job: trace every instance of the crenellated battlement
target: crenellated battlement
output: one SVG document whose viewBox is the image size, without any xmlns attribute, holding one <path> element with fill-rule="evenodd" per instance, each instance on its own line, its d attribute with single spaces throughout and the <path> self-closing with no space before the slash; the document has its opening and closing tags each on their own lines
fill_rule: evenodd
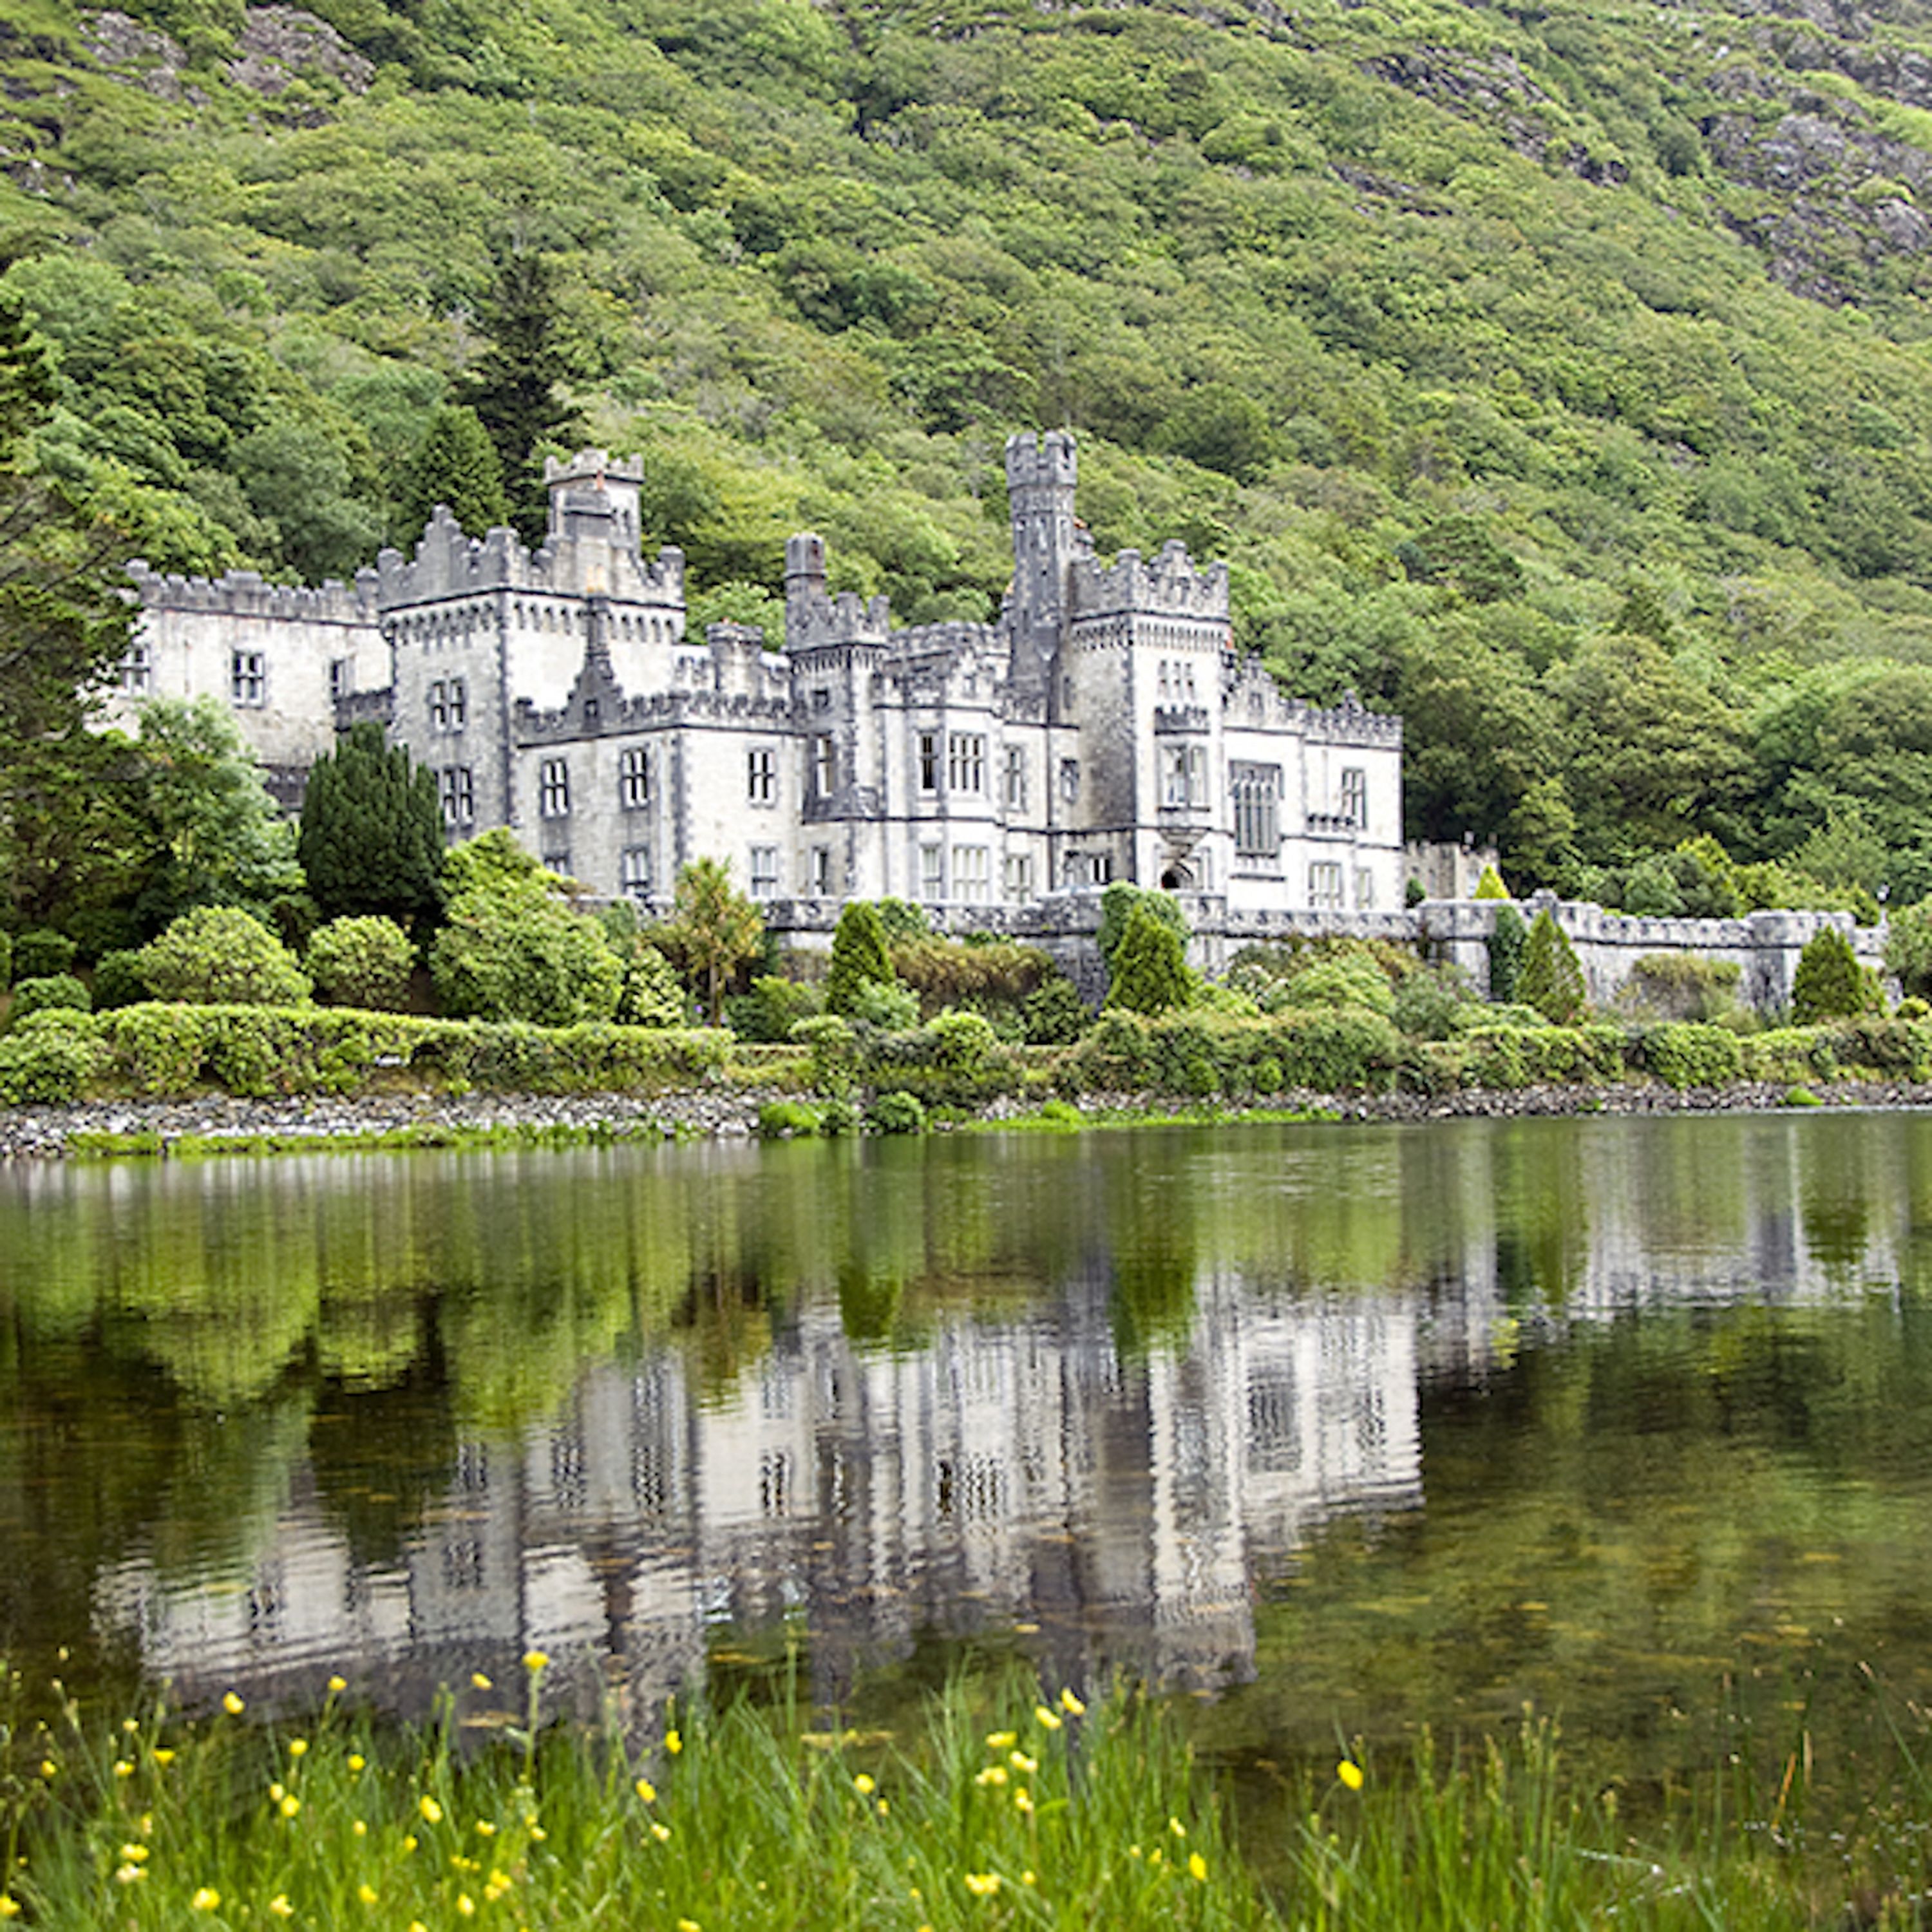
<svg viewBox="0 0 1932 1932">
<path fill-rule="evenodd" d="M 620 600 L 681 608 L 684 596 L 684 558 L 680 549 L 668 545 L 649 563 L 637 551 L 634 536 L 627 547 L 614 541 L 598 544 L 602 568 L 586 570 L 583 538 L 566 536 L 532 553 L 510 529 L 497 527 L 479 538 L 470 537 L 446 506 L 438 506 L 410 558 L 392 548 L 380 553 L 373 575 L 378 604 L 384 613 L 409 605 L 495 591 L 533 595 L 580 596 L 591 590 Z"/>
<path fill-rule="evenodd" d="M 892 640 L 892 623 L 890 599 L 882 594 L 867 600 L 853 591 L 832 595 L 823 593 L 788 599 L 786 644 L 790 650 L 798 651 L 830 646 L 868 645 L 884 647 Z"/>
<path fill-rule="evenodd" d="M 1029 431 L 1010 436 L 1004 447 L 1004 466 L 1010 492 L 1033 489 L 1072 489 L 1078 482 L 1077 448 L 1074 436 L 1068 431 L 1049 431 L 1039 434 Z"/>
<path fill-rule="evenodd" d="M 1402 721 L 1398 715 L 1370 712 L 1352 690 L 1347 692 L 1340 704 L 1330 709 L 1306 708 L 1303 713 L 1303 729 L 1309 741 L 1353 746 L 1400 747 L 1402 741 Z"/>
<path fill-rule="evenodd" d="M 376 572 L 365 568 L 350 584 L 332 578 L 316 586 L 292 586 L 269 583 L 256 572 L 236 569 L 216 580 L 157 572 L 143 560 L 136 559 L 125 566 L 136 596 L 144 610 L 254 619 L 276 622 L 335 624 L 366 628 L 376 619 Z"/>
<path fill-rule="evenodd" d="M 1226 623 L 1230 614 L 1228 574 L 1224 562 L 1196 566 L 1184 543 L 1171 539 L 1150 562 L 1132 548 L 1121 550 L 1110 566 L 1090 560 L 1076 560 L 1072 571 L 1072 614 L 1076 620 L 1115 614 L 1190 617 Z"/>
</svg>

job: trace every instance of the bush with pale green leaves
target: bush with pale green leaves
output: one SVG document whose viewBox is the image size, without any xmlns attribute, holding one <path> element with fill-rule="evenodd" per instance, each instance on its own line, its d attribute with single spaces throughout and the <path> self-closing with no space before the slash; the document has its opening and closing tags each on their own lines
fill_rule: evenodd
<svg viewBox="0 0 1932 1932">
<path fill-rule="evenodd" d="M 307 1001 L 311 984 L 286 946 L 266 925 L 248 913 L 231 907 L 203 907 L 181 916 L 141 951 L 137 959 L 139 975 L 157 999 L 196 1004 L 289 1005 Z"/>
<path fill-rule="evenodd" d="M 384 916 L 338 917 L 319 928 L 309 940 L 305 962 L 319 999 L 327 1004 L 375 1010 L 400 1011 L 407 1009 L 415 951 L 407 933 L 394 921 Z"/>
</svg>

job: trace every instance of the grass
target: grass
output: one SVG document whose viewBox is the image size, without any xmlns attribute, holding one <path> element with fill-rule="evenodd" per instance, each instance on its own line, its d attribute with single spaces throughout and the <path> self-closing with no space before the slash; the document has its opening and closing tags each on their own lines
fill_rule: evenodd
<svg viewBox="0 0 1932 1932">
<path fill-rule="evenodd" d="M 1317 1928 L 1800 1927 L 1921 1922 L 1927 1784 L 1910 1748 L 1891 1832 L 1805 1841 L 1798 1757 L 1770 1792 L 1685 1804 L 1646 1846 L 1627 1835 L 1613 1801 L 1565 1792 L 1556 1727 L 1540 1721 L 1441 1762 L 1426 1736 L 1409 1764 L 1378 1771 L 1360 1752 L 1282 1778 L 1264 1812 L 1247 1809 L 1253 1860 L 1237 1850 L 1224 1778 L 1196 1760 L 1171 1712 L 1126 1690 L 1086 1704 L 1020 1676 L 952 1681 L 906 1732 L 818 1730 L 787 1702 L 681 1706 L 590 1732 L 546 1721 L 545 1658 L 531 1652 L 518 1684 L 472 1679 L 418 1726 L 385 1725 L 344 1703 L 340 1679 L 304 1723 L 256 1723 L 236 1696 L 199 1719 L 161 1705 L 119 1720 L 86 1718 L 70 1700 L 56 1724 L 10 1731 L 10 1767 L 1 1785 L 12 1876 L 0 1915 L 53 1928 Z M 1892 1855 L 1882 1872 L 1868 1855 L 1882 1842 Z"/>
</svg>

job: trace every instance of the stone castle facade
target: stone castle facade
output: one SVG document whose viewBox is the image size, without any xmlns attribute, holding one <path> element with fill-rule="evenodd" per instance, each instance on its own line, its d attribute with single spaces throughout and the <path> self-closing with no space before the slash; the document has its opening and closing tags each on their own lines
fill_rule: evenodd
<svg viewBox="0 0 1932 1932">
<path fill-rule="evenodd" d="M 1027 924 L 1026 911 L 1122 880 L 1196 896 L 1209 919 L 1391 910 L 1402 905 L 1401 722 L 1351 703 L 1328 710 L 1295 702 L 1232 644 L 1226 566 L 1196 565 L 1180 544 L 1102 562 L 1075 512 L 1078 453 L 1069 434 L 1015 436 L 1006 447 L 1015 574 L 995 622 L 896 627 L 886 602 L 832 592 L 821 540 L 801 534 L 787 545 L 783 648 L 755 629 L 724 624 L 688 634 L 682 554 L 640 548 L 640 464 L 592 451 L 548 465 L 548 535 L 534 553 L 506 529 L 472 538 L 440 508 L 410 558 L 389 550 L 352 584 L 288 590 L 242 572 L 209 583 L 131 568 L 144 620 L 123 674 L 124 699 L 213 694 L 231 704 L 285 802 L 298 800 L 307 768 L 349 723 L 373 718 L 434 772 L 452 838 L 507 826 L 536 856 L 601 896 L 668 904 L 678 868 L 698 857 L 724 859 L 776 925 L 818 926 L 847 898 L 898 895 L 968 924 Z"/>
</svg>

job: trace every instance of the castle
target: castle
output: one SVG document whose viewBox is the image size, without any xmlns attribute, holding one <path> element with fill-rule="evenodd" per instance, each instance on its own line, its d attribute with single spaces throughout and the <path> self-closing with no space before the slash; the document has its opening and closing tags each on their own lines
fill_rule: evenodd
<svg viewBox="0 0 1932 1932">
<path fill-rule="evenodd" d="M 783 649 L 740 625 L 687 634 L 682 554 L 640 549 L 640 463 L 592 450 L 548 465 L 548 534 L 534 553 L 506 528 L 473 538 L 439 508 L 410 558 L 389 549 L 351 584 L 287 590 L 240 572 L 211 583 L 130 567 L 142 617 L 121 678 L 123 703 L 212 693 L 230 704 L 285 803 L 298 800 L 308 767 L 350 723 L 373 718 L 433 771 L 452 837 L 506 826 L 542 862 L 601 895 L 668 907 L 679 867 L 698 857 L 723 858 L 776 926 L 822 927 L 845 898 L 899 896 L 962 924 L 1024 928 L 1031 913 L 1119 879 L 1197 896 L 1208 919 L 1398 909 L 1403 886 L 1400 721 L 1349 702 L 1324 710 L 1285 698 L 1263 666 L 1232 648 L 1226 566 L 1197 566 L 1180 543 L 1102 562 L 1075 513 L 1078 453 L 1070 434 L 1013 436 L 1005 448 L 1015 572 L 998 620 L 896 628 L 886 600 L 830 592 L 822 540 L 801 534 L 786 547 Z"/>
</svg>

